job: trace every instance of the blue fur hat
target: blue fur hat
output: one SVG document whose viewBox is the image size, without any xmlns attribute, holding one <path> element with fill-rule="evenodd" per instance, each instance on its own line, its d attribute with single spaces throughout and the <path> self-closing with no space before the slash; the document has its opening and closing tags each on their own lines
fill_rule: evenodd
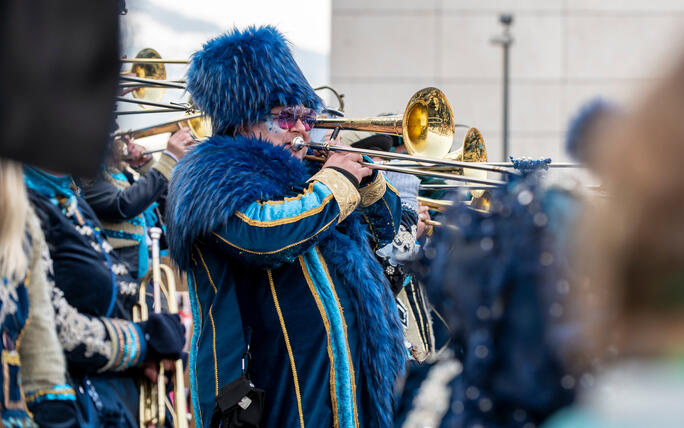
<svg viewBox="0 0 684 428">
<path fill-rule="evenodd" d="M 248 126 L 265 120 L 273 107 L 281 105 L 303 105 L 317 110 L 322 103 L 320 99 L 309 84 L 293 58 L 285 38 L 272 26 L 256 27 L 252 26 L 244 30 L 234 29 L 205 43 L 202 49 L 194 54 L 187 75 L 187 87 L 195 104 L 211 118 L 214 135 L 224 134 L 232 127 L 243 125 Z"/>
</svg>

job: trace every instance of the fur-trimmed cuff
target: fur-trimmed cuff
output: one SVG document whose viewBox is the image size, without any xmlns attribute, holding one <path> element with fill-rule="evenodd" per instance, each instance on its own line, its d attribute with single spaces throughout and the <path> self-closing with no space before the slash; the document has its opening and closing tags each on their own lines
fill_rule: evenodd
<svg viewBox="0 0 684 428">
<path fill-rule="evenodd" d="M 169 182 L 171 174 L 177 163 L 175 159 L 168 155 L 163 152 L 159 159 L 152 168 L 158 170 Z"/>
<path fill-rule="evenodd" d="M 310 178 L 309 182 L 315 180 L 320 182 L 329 188 L 338 204 L 340 210 L 339 223 L 356 209 L 361 199 L 359 192 L 351 182 L 341 173 L 331 168 L 324 168 Z"/>
<path fill-rule="evenodd" d="M 385 193 L 386 189 L 386 182 L 383 174 L 378 171 L 376 178 L 369 184 L 360 188 L 359 191 L 361 198 L 361 206 L 364 207 L 370 206 L 381 198 L 382 198 Z"/>
</svg>

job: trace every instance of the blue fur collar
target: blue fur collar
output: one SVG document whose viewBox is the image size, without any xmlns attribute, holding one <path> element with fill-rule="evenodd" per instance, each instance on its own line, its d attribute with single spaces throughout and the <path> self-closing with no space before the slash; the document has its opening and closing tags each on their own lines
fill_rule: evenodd
<svg viewBox="0 0 684 428">
<path fill-rule="evenodd" d="M 167 205 L 168 239 L 171 256 L 183 270 L 189 267 L 189 249 L 197 238 L 204 237 L 221 226 L 221 219 L 228 218 L 236 211 L 256 200 L 265 200 L 285 196 L 293 191 L 290 186 L 303 186 L 309 176 L 303 163 L 283 148 L 274 146 L 264 141 L 240 136 L 234 137 L 216 136 L 203 143 L 180 161 L 173 173 L 169 187 L 169 200 Z"/>
<path fill-rule="evenodd" d="M 220 226 L 221 221 L 255 200 L 273 199 L 300 192 L 313 173 L 299 160 L 291 156 L 287 150 L 253 138 L 217 136 L 203 143 L 183 159 L 176 168 L 171 179 L 167 204 L 168 241 L 172 257 L 184 271 L 189 268 L 189 253 L 195 240 L 207 235 Z M 319 247 L 330 269 L 338 273 L 350 295 L 359 328 L 361 348 L 361 366 L 367 382 L 366 392 L 373 412 L 377 417 L 371 427 L 391 427 L 393 418 L 393 382 L 403 369 L 406 353 L 403 344 L 403 336 L 396 311 L 396 305 L 385 277 L 371 250 L 367 237 L 367 229 L 360 221 L 360 215 L 352 214 L 327 237 L 320 242 Z"/>
</svg>

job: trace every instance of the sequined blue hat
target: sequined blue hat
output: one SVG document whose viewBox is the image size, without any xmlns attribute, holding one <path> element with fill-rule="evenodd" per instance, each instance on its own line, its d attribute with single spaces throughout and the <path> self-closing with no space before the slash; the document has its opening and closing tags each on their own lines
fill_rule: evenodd
<svg viewBox="0 0 684 428">
<path fill-rule="evenodd" d="M 303 105 L 317 110 L 322 103 L 306 79 L 293 58 L 287 42 L 281 33 L 272 26 L 256 27 L 252 26 L 244 30 L 234 29 L 207 42 L 202 49 L 193 55 L 187 75 L 187 87 L 195 104 L 211 118 L 214 135 L 226 134 L 230 129 L 240 125 L 248 126 L 262 121 L 268 117 L 272 108 L 281 105 Z"/>
</svg>

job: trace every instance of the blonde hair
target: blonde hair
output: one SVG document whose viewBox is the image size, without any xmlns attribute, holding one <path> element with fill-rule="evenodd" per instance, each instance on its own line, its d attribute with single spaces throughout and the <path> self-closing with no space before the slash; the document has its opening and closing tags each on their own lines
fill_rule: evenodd
<svg viewBox="0 0 684 428">
<path fill-rule="evenodd" d="M 28 263 L 26 227 L 26 223 L 29 212 L 29 204 L 24 183 L 21 164 L 10 160 L 0 158 L 0 275 L 9 279 L 20 279 L 25 275 Z"/>
</svg>

